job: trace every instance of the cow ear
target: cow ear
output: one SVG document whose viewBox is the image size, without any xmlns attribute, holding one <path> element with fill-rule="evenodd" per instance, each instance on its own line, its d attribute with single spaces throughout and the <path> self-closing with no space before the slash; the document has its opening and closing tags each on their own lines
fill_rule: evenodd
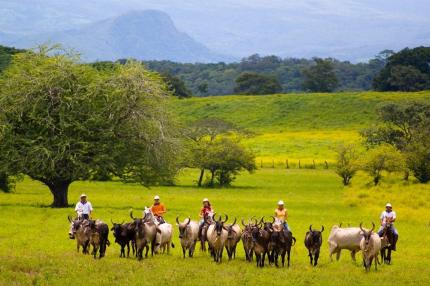
<svg viewBox="0 0 430 286">
<path fill-rule="evenodd" d="M 156 231 L 159 233 L 161 233 L 161 230 L 157 228 Z"/>
</svg>

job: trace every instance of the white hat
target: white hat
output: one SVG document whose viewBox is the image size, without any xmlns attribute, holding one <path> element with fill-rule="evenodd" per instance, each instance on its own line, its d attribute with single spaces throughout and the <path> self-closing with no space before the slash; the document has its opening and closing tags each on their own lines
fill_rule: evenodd
<svg viewBox="0 0 430 286">
<path fill-rule="evenodd" d="M 204 198 L 203 201 L 204 202 L 209 202 L 208 198 Z"/>
<path fill-rule="evenodd" d="M 159 200 L 160 198 L 157 194 L 154 198 L 154 200 Z"/>
<path fill-rule="evenodd" d="M 278 205 L 284 205 L 284 203 L 281 199 L 278 203 Z"/>
<path fill-rule="evenodd" d="M 83 193 L 83 194 L 80 195 L 80 198 L 85 197 L 87 197 L 87 195 Z"/>
<path fill-rule="evenodd" d="M 392 207 L 391 203 L 387 203 L 386 206 L 387 207 Z"/>
</svg>

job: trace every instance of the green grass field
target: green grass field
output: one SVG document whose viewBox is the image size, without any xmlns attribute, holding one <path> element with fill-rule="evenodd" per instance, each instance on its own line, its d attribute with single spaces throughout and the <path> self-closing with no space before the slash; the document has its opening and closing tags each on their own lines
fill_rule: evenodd
<svg viewBox="0 0 430 286">
<path fill-rule="evenodd" d="M 298 242 L 293 248 L 290 269 L 270 267 L 259 269 L 252 263 L 246 263 L 241 243 L 236 261 L 225 261 L 219 266 L 206 254 L 197 250 L 194 259 L 182 258 L 176 226 L 174 236 L 175 248 L 170 255 L 160 255 L 138 262 L 135 258 L 119 259 L 119 245 L 110 245 L 105 258 L 98 260 L 76 253 L 76 243 L 68 238 L 68 215 L 73 213 L 73 209 L 50 209 L 51 195 L 47 188 L 39 183 L 28 179 L 18 183 L 15 192 L 8 194 L 0 193 L 0 285 L 73 285 L 85 283 L 97 285 L 245 285 L 278 285 L 282 284 L 303 285 L 373 285 L 378 284 L 415 285 L 428 285 L 430 280 L 430 184 L 419 184 L 412 179 L 404 183 L 399 174 L 385 174 L 380 186 L 374 187 L 368 183 L 372 180 L 364 174 L 358 174 L 350 187 L 344 188 L 333 171 L 320 168 L 313 170 L 304 169 L 262 168 L 251 174 L 241 174 L 230 188 L 218 189 L 199 189 L 194 186 L 199 173 L 194 170 L 185 170 L 179 175 L 177 186 L 145 188 L 139 185 L 126 185 L 119 182 L 76 182 L 71 185 L 69 200 L 74 203 L 82 192 L 87 193 L 95 209 L 94 216 L 106 222 L 128 220 L 131 207 L 138 213 L 151 204 L 153 195 L 159 194 L 168 207 L 167 221 L 173 223 L 176 216 L 197 218 L 203 197 L 210 197 L 217 213 L 227 213 L 230 217 L 245 218 L 272 214 L 278 200 L 283 198 L 289 211 L 289 223 Z M 170 101 L 181 120 L 188 121 L 207 116 L 225 118 L 255 132 L 256 136 L 243 142 L 257 152 L 259 160 L 276 161 L 279 165 L 289 158 L 292 164 L 300 158 L 306 165 L 314 159 L 319 162 L 324 160 L 333 161 L 334 155 L 331 148 L 340 142 L 360 142 L 358 131 L 374 121 L 376 106 L 391 101 L 428 100 L 430 92 L 415 93 L 350 93 L 328 94 L 296 94 L 265 96 L 237 96 L 198 98 Z M 347 252 L 343 252 L 340 262 L 329 262 L 327 238 L 332 225 L 340 223 L 356 225 L 363 221 L 368 227 L 372 221 L 376 222 L 387 200 L 392 203 L 398 215 L 397 227 L 400 233 L 398 251 L 393 254 L 393 265 L 383 265 L 375 272 L 365 273 L 359 259 L 354 263 Z M 303 240 L 310 223 L 319 228 L 323 224 L 326 228 L 319 265 L 315 268 L 310 266 Z M 115 239 L 110 233 L 111 243 Z"/>
<path fill-rule="evenodd" d="M 47 207 L 51 199 L 48 189 L 36 182 L 26 180 L 18 185 L 16 192 L 12 194 L 0 194 L 0 285 L 72 285 L 83 279 L 93 284 L 142 285 L 208 285 L 279 284 L 281 280 L 300 285 L 311 283 L 321 285 L 367 285 L 392 279 L 397 284 L 426 285 L 430 278 L 430 249 L 427 244 L 430 240 L 429 213 L 430 186 L 412 183 L 404 185 L 394 176 L 388 177 L 379 188 L 369 188 L 364 183 L 343 189 L 339 180 L 331 171 L 319 170 L 296 170 L 262 169 L 251 175 L 245 174 L 239 177 L 235 187 L 221 190 L 201 190 L 192 186 L 197 174 L 191 170 L 183 172 L 177 187 L 156 187 L 149 189 L 136 185 L 126 185 L 115 183 L 76 182 L 71 187 L 70 198 L 77 198 L 82 191 L 88 193 L 95 209 L 94 216 L 108 222 L 111 218 L 117 221 L 128 220 L 128 213 L 131 207 L 137 213 L 150 203 L 154 194 L 160 194 L 168 207 L 167 221 L 174 222 L 175 215 L 197 217 L 202 197 L 209 197 L 218 213 L 227 213 L 231 217 L 270 216 L 278 199 L 285 199 L 290 215 L 290 224 L 298 243 L 292 250 L 292 264 L 290 269 L 270 267 L 258 270 L 254 264 L 245 262 L 241 244 L 236 260 L 229 262 L 225 260 L 221 265 L 215 264 L 207 254 L 198 251 L 193 259 L 181 257 L 177 230 L 174 235 L 175 248 L 170 255 L 160 255 L 138 262 L 133 258 L 119 259 L 119 245 L 109 247 L 105 258 L 98 260 L 76 253 L 74 241 L 68 238 L 67 214 L 72 214 L 72 208 L 55 210 Z M 341 222 L 356 225 L 362 221 L 369 225 L 371 221 L 376 221 L 385 201 L 392 201 L 398 214 L 397 226 L 400 232 L 398 251 L 393 256 L 393 265 L 381 266 L 377 272 L 366 273 L 360 263 L 353 263 L 347 252 L 343 253 L 340 261 L 331 263 L 328 257 L 327 236 L 332 225 Z M 303 244 L 304 235 L 311 222 L 316 228 L 323 224 L 326 228 L 320 263 L 316 268 L 309 266 L 306 251 Z M 365 182 L 370 179 L 362 175 L 359 181 Z"/>
<path fill-rule="evenodd" d="M 244 140 L 245 145 L 249 146 L 256 152 L 258 159 L 270 164 L 274 160 L 280 164 L 287 159 L 297 163 L 299 159 L 308 163 L 313 160 L 322 161 L 331 161 L 335 158 L 332 147 L 342 143 L 354 143 L 360 140 L 359 131 L 372 124 L 376 119 L 376 108 L 387 102 L 430 101 L 430 91 L 413 93 L 381 93 L 375 92 L 320 94 L 284 94 L 265 96 L 232 96 L 197 98 L 182 100 L 173 100 L 174 109 L 183 121 L 191 121 L 197 118 L 210 117 L 217 117 L 231 121 L 256 133 L 255 137 Z"/>
</svg>

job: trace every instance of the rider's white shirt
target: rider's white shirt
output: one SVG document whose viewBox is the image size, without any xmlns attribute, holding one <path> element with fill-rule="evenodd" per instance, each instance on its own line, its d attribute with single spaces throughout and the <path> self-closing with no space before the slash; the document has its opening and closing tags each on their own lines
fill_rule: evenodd
<svg viewBox="0 0 430 286">
<path fill-rule="evenodd" d="M 393 211 L 390 212 L 384 211 L 381 214 L 380 219 L 383 220 L 383 224 L 384 223 L 386 222 L 386 218 L 389 218 L 396 219 L 396 213 Z"/>
<path fill-rule="evenodd" d="M 76 211 L 83 214 L 90 214 L 91 210 L 92 212 L 93 210 L 91 203 L 87 201 L 85 204 L 81 204 L 83 203 L 79 201 L 76 205 L 75 210 Z"/>
</svg>

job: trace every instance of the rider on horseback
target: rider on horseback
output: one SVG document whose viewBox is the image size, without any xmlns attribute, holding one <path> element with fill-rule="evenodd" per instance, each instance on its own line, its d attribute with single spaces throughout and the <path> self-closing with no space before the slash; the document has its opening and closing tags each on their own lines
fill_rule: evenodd
<svg viewBox="0 0 430 286">
<path fill-rule="evenodd" d="M 199 215 L 201 219 L 199 223 L 199 231 L 198 236 L 200 241 L 200 239 L 202 234 L 202 230 L 205 223 L 208 218 L 212 213 L 213 215 L 213 209 L 208 199 L 204 197 L 203 202 L 203 206 L 200 211 Z"/>
<path fill-rule="evenodd" d="M 386 210 L 381 213 L 380 218 L 381 225 L 378 231 L 378 235 L 381 237 L 385 236 L 384 235 L 384 231 L 387 227 L 391 227 L 392 230 L 394 234 L 394 242 L 392 246 L 392 250 L 396 251 L 396 243 L 398 239 L 398 232 L 394 225 L 394 223 L 396 220 L 396 213 L 392 210 L 392 206 L 389 202 L 386 205 Z"/>
<path fill-rule="evenodd" d="M 163 216 L 166 212 L 166 208 L 164 204 L 160 202 L 160 198 L 157 194 L 154 198 L 154 202 L 151 208 L 151 210 L 153 214 L 159 223 L 161 223 L 165 222 L 163 218 Z"/>
</svg>

